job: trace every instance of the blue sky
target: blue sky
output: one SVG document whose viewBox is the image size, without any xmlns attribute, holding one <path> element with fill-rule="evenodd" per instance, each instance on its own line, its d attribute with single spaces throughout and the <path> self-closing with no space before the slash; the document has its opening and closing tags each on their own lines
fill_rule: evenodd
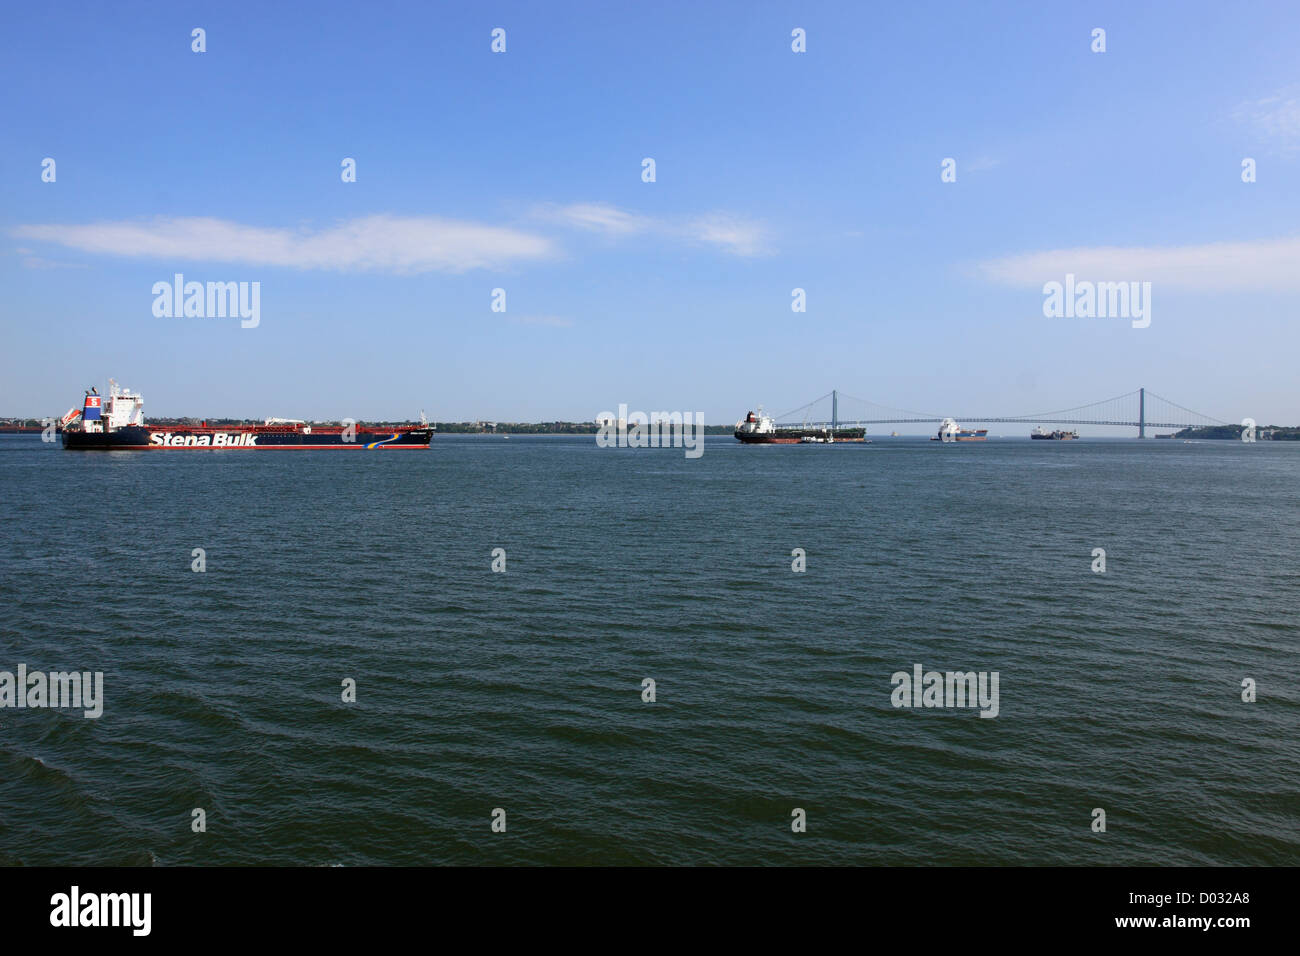
<svg viewBox="0 0 1300 956">
<path fill-rule="evenodd" d="M 407 418 L 588 419 L 609 408 L 701 410 L 710 422 L 731 422 L 759 402 L 782 412 L 835 388 L 891 405 L 959 415 L 963 409 L 1024 413 L 1109 397 L 1142 386 L 1218 418 L 1300 423 L 1296 368 L 1300 342 L 1300 9 L 1292 3 L 885 4 L 531 2 L 506 4 L 7 4 L 0 23 L 0 333 L 0 414 L 61 414 L 88 385 L 113 377 L 144 393 L 151 414 Z M 1126 319 L 1044 318 L 1042 283 L 1092 271 L 1095 279 L 1152 282 L 1151 326 L 1135 330 Z M 152 286 L 179 271 L 189 280 L 261 282 L 261 325 L 243 330 L 236 319 L 154 317 Z M 357 182 L 340 181 L 342 158 L 356 158 Z M 1241 182 L 1242 158 L 1256 159 L 1258 182 Z M 791 52 L 793 28 L 807 30 L 807 53 Z M 944 158 L 957 160 L 957 182 L 939 181 Z M 192 28 L 206 29 L 206 53 L 191 52 Z M 506 53 L 490 52 L 494 27 L 506 29 Z M 807 312 L 791 312 L 793 288 L 806 289 Z M 506 313 L 491 312 L 492 289 L 506 289 Z M 1106 53 L 1089 49 L 1095 27 L 1106 29 Z M 641 181 L 643 157 L 656 159 L 656 182 Z M 56 182 L 41 182 L 43 158 L 56 160 Z"/>
</svg>

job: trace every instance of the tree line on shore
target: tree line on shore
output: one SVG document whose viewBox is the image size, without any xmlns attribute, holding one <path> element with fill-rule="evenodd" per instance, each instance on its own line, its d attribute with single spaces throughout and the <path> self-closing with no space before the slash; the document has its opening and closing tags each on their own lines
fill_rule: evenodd
<svg viewBox="0 0 1300 956">
<path fill-rule="evenodd" d="M 1241 440 L 1244 425 L 1221 425 L 1216 426 L 1189 427 L 1175 433 L 1172 437 L 1182 439 L 1223 440 Z M 1300 426 L 1286 426 L 1262 425 L 1256 427 L 1256 440 L 1300 441 Z"/>
<path fill-rule="evenodd" d="M 537 423 L 493 422 L 434 422 L 435 431 L 450 434 L 596 434 L 600 427 L 593 422 L 576 422 L 555 421 Z M 1242 425 L 1219 425 L 1185 428 L 1171 435 L 1176 439 L 1225 440 L 1241 440 Z M 149 423 L 160 427 L 197 426 L 205 422 L 210 427 L 261 424 L 255 420 L 203 418 L 152 418 Z M 1256 427 L 1256 440 L 1300 441 L 1300 426 L 1261 425 Z M 23 418 L 0 418 L 0 432 L 41 431 L 46 424 L 41 419 Z M 732 434 L 734 425 L 706 425 L 703 432 L 707 435 Z M 369 427 L 411 426 L 419 423 L 400 422 L 360 421 L 358 425 Z M 310 424 L 337 424 L 332 422 L 314 422 Z"/>
</svg>

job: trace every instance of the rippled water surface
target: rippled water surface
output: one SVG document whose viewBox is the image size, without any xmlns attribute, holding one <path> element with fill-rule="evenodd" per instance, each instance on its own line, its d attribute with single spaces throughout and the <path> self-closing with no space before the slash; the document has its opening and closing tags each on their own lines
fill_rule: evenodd
<svg viewBox="0 0 1300 956">
<path fill-rule="evenodd" d="M 106 705 L 98 721 L 65 711 L 0 709 L 0 863 L 55 864 L 704 864 L 1294 864 L 1300 861 L 1300 493 L 1300 444 L 993 440 L 982 446 L 881 439 L 870 445 L 746 447 L 715 437 L 697 461 L 676 450 L 599 450 L 591 438 L 438 437 L 429 452 L 71 453 L 27 436 L 0 436 L 0 669 L 103 671 Z M 927 669 L 999 672 L 1000 716 L 982 720 L 974 710 L 894 709 L 890 675 L 919 663 Z M 807 810 L 808 832 L 791 833 L 792 808 Z M 491 573 L 491 550 L 506 549 L 507 573 Z M 807 550 L 807 572 L 791 572 L 792 548 Z M 195 807 L 207 810 L 207 833 L 190 831 Z M 1258 682 L 1258 702 L 1241 701 L 1243 678 Z M 1095 807 L 1107 811 L 1107 833 L 1089 829 Z M 507 832 L 490 832 L 495 807 L 506 809 Z M 191 571 L 192 549 L 206 549 L 207 572 Z M 357 703 L 341 701 L 343 679 L 356 679 Z M 642 679 L 655 679 L 657 702 L 641 701 Z M 1090 570 L 1097 547 L 1106 549 L 1107 573 Z"/>
</svg>

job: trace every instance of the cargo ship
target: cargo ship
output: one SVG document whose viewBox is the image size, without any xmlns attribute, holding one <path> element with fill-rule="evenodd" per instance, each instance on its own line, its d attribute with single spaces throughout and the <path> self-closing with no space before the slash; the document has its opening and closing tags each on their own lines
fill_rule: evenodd
<svg viewBox="0 0 1300 956">
<path fill-rule="evenodd" d="M 87 390 L 82 408 L 71 408 L 59 422 L 64 449 L 78 450 L 160 450 L 355 449 L 429 448 L 434 427 L 427 424 L 385 427 L 361 425 L 315 425 L 299 420 L 268 418 L 261 424 L 214 425 L 147 425 L 144 420 L 142 395 L 118 386 L 111 378 L 109 393 L 102 397 L 95 388 Z"/>
<path fill-rule="evenodd" d="M 941 424 L 937 435 L 932 437 L 931 441 L 952 442 L 962 442 L 983 441 L 987 440 L 987 429 L 970 430 L 962 428 L 953 418 L 944 418 Z"/>
<path fill-rule="evenodd" d="M 764 415 L 761 405 L 757 412 L 749 411 L 743 420 L 736 423 L 734 433 L 736 439 L 746 444 L 826 444 L 846 442 L 869 443 L 865 436 L 865 428 L 785 427 L 777 427 L 773 418 Z"/>
<path fill-rule="evenodd" d="M 1069 431 L 1063 430 L 1047 431 L 1040 427 L 1035 427 L 1031 432 L 1030 439 L 1037 440 L 1077 440 L 1079 436 L 1077 431 Z"/>
</svg>

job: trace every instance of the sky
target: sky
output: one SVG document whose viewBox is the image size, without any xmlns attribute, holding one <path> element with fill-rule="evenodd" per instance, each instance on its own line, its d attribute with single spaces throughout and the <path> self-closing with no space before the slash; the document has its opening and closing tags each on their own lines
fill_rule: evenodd
<svg viewBox="0 0 1300 956">
<path fill-rule="evenodd" d="M 588 420 L 614 409 L 701 411 L 708 422 L 732 422 L 759 404 L 780 413 L 834 389 L 897 408 L 1012 415 L 1079 405 L 1143 387 L 1226 422 L 1300 423 L 1296 368 L 1300 339 L 1300 12 L 1296 3 L 591 3 L 6 3 L 0 24 L 0 415 L 59 415 L 110 376 L 145 395 L 145 414 L 241 417 L 473 420 Z M 154 286 L 180 273 L 188 281 L 259 283 L 258 325 L 245 329 L 237 317 L 156 316 Z M 1149 326 L 1121 317 L 1045 317 L 1045 282 L 1150 282 Z M 493 30 L 505 30 L 505 52 L 493 52 Z M 355 182 L 343 182 L 344 159 L 355 160 Z M 1243 160 L 1254 160 L 1255 182 L 1243 182 Z"/>
</svg>

